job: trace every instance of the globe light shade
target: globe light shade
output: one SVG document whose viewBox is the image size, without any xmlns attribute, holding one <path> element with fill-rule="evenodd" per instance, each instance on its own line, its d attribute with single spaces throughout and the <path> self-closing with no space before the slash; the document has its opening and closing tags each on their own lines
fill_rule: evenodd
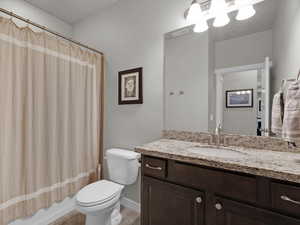
<svg viewBox="0 0 300 225">
<path fill-rule="evenodd" d="M 254 5 L 247 5 L 249 6 L 244 6 L 240 8 L 236 17 L 236 19 L 240 21 L 248 19 L 255 15 L 256 12 L 253 6 Z"/>
<path fill-rule="evenodd" d="M 230 21 L 230 19 L 227 14 L 228 13 L 224 13 L 219 15 L 215 18 L 213 25 L 215 27 L 221 27 L 226 26 Z"/>
<path fill-rule="evenodd" d="M 199 20 L 202 14 L 201 6 L 200 5 L 197 1 L 193 1 L 193 2 L 189 9 L 187 17 L 187 20 L 189 24 L 196 24 Z"/>
<path fill-rule="evenodd" d="M 196 24 L 194 27 L 193 31 L 196 33 L 199 33 L 207 31 L 209 27 L 208 28 L 207 20 L 205 18 L 201 18 Z"/>
<path fill-rule="evenodd" d="M 230 18 L 228 17 L 227 10 L 227 5 L 225 0 L 212 0 L 210 11 L 211 14 L 214 15 L 215 19 L 213 25 L 215 27 L 221 27 L 226 25 L 230 22 Z"/>
</svg>

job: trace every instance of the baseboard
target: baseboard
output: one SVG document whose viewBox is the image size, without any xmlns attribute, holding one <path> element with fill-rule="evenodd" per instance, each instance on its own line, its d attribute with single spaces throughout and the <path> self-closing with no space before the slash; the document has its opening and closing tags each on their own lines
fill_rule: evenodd
<svg viewBox="0 0 300 225">
<path fill-rule="evenodd" d="M 140 203 L 138 203 L 130 199 L 123 197 L 121 200 L 121 205 L 125 207 L 133 210 L 140 213 L 141 209 Z"/>
</svg>

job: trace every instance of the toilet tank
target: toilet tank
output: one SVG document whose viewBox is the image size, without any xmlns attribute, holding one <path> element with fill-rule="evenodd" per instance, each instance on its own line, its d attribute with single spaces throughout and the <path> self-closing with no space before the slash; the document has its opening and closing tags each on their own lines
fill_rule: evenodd
<svg viewBox="0 0 300 225">
<path fill-rule="evenodd" d="M 109 179 L 114 182 L 125 185 L 129 185 L 134 183 L 137 180 L 139 168 L 139 163 L 138 161 L 140 157 L 140 154 L 129 150 L 119 149 L 108 149 L 106 152 L 106 158 L 107 162 Z"/>
</svg>

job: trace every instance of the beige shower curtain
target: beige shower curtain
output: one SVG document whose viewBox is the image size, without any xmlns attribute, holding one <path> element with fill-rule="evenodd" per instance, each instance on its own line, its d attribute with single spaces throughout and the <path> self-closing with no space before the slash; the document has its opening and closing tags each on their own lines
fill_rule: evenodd
<svg viewBox="0 0 300 225">
<path fill-rule="evenodd" d="M 35 213 L 38 209 L 48 207 L 55 202 L 73 194 L 94 179 L 98 164 L 100 144 L 101 108 L 101 86 L 102 56 L 42 32 L 37 34 L 29 28 L 18 28 L 12 20 L 0 18 L 0 224 L 4 225 L 13 220 Z"/>
</svg>

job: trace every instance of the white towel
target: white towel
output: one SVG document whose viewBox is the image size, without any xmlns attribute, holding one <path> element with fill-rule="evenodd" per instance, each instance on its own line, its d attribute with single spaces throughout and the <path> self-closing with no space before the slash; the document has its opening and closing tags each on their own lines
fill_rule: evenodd
<svg viewBox="0 0 300 225">
<path fill-rule="evenodd" d="M 283 93 L 284 92 L 280 91 L 274 95 L 272 107 L 271 128 L 271 130 L 274 134 L 279 135 L 282 133 L 283 120 L 284 114 L 284 106 Z"/>
<path fill-rule="evenodd" d="M 290 142 L 300 141 L 300 81 L 297 81 L 290 84 L 287 90 L 286 99 L 285 97 L 284 115 L 282 131 L 282 137 L 286 140 Z"/>
</svg>

